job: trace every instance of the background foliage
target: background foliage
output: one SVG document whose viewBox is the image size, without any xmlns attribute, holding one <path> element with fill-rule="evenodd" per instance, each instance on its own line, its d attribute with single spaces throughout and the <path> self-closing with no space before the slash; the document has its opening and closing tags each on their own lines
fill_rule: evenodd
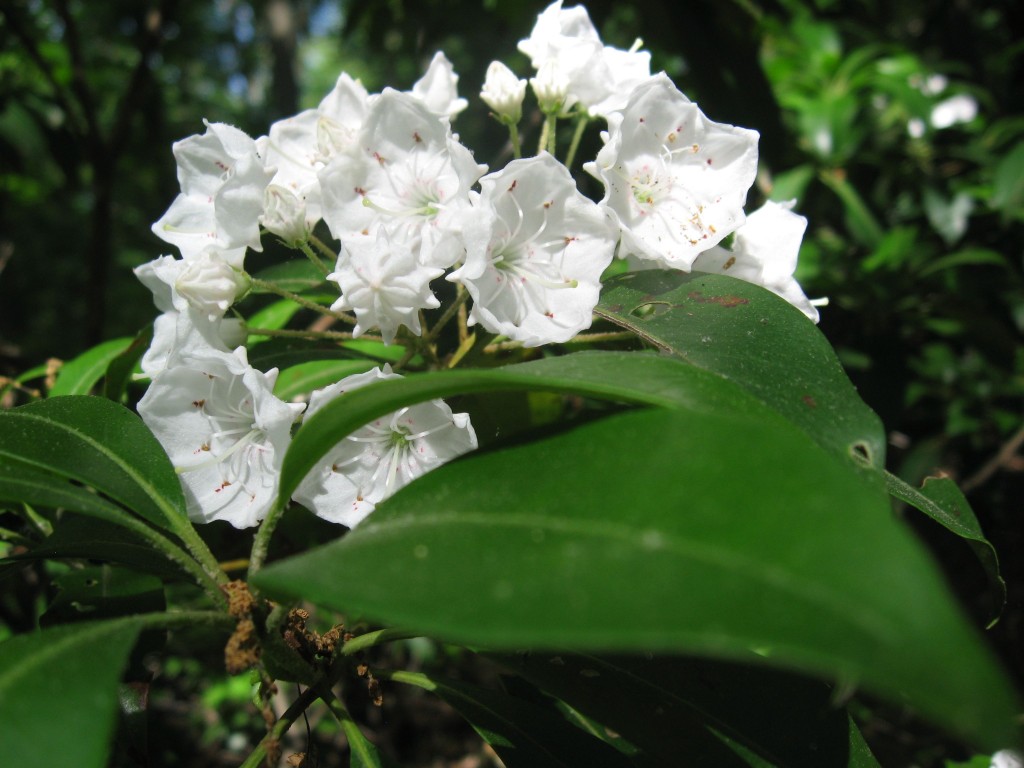
<svg viewBox="0 0 1024 768">
<path fill-rule="evenodd" d="M 758 196 L 799 200 L 797 210 L 811 220 L 798 275 L 809 296 L 829 296 L 821 325 L 866 402 L 881 416 L 888 433 L 890 470 L 913 484 L 941 470 L 959 480 L 1001 558 L 1010 596 L 1002 620 L 988 633 L 1020 688 L 1024 678 L 1024 568 L 1013 554 L 1022 548 L 1024 368 L 1024 43 L 1012 33 L 1024 23 L 1021 5 L 1005 0 L 977 8 L 958 1 L 687 2 L 587 3 L 605 42 L 626 48 L 641 34 L 654 59 L 713 119 L 756 128 L 762 135 Z M 36 369 L 24 386 L 43 387 L 49 357 L 67 359 L 100 340 L 134 335 L 152 320 L 153 307 L 129 270 L 167 250 L 148 230 L 177 192 L 170 142 L 202 130 L 202 117 L 233 123 L 255 136 L 274 120 L 317 103 L 343 68 L 373 91 L 389 84 L 408 88 L 439 47 L 454 61 L 464 96 L 477 93 L 489 60 L 525 63 L 514 47 L 542 6 L 538 3 L 448 0 L 347 3 L 273 0 L 258 2 L 8 0 L 0 13 L 0 373 L 13 378 Z M 934 763 L 950 748 L 922 726 L 869 701 L 862 703 L 866 735 L 885 764 Z M 965 604 L 983 626 L 992 613 L 986 576 L 963 541 L 921 526 Z M 8 576 L 0 585 L 0 618 L 15 632 L 34 627 L 41 591 L 30 575 Z M 456 127 L 469 147 L 501 147 L 502 131 L 477 107 L 460 117 Z M 228 681 L 193 693 L 223 710 L 244 708 L 248 688 Z M 947 126 L 941 105 L 958 94 L 975 100 L 977 115 Z M 165 675 L 171 686 L 196 686 L 189 658 Z M 408 651 L 444 668 L 444 651 L 413 646 Z M 320 534 L 316 522 L 295 523 L 297 543 Z M 211 752 L 226 748 L 230 734 L 207 728 Z"/>
</svg>

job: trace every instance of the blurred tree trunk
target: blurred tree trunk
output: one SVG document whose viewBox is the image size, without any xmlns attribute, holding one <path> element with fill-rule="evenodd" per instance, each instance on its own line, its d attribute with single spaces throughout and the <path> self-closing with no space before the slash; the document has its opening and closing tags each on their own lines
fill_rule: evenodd
<svg viewBox="0 0 1024 768">
<path fill-rule="evenodd" d="M 293 4 L 287 0 L 268 0 L 264 10 L 268 28 L 272 54 L 271 110 L 275 119 L 296 114 L 299 110 L 299 98 L 296 71 L 296 61 L 298 30 L 300 23 L 299 14 Z"/>
</svg>

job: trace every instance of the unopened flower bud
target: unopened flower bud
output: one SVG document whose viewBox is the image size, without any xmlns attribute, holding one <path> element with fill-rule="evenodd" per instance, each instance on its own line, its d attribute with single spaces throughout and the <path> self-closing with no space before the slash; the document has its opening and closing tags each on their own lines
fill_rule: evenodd
<svg viewBox="0 0 1024 768">
<path fill-rule="evenodd" d="M 266 230 L 276 235 L 289 246 L 296 247 L 308 239 L 310 231 L 306 218 L 306 208 L 305 201 L 290 190 L 279 185 L 271 184 L 265 189 L 265 204 L 261 224 Z"/>
<path fill-rule="evenodd" d="M 498 118 L 511 124 L 517 124 L 521 117 L 524 98 L 527 83 L 525 79 L 518 79 L 508 67 L 499 61 L 492 61 L 488 68 L 480 97 L 493 111 Z"/>
<path fill-rule="evenodd" d="M 536 77 L 531 78 L 530 82 L 539 104 L 541 111 L 547 114 L 557 114 L 572 106 L 572 103 L 567 103 L 570 83 L 569 78 L 559 66 L 557 59 L 547 59 L 541 66 Z"/>
<path fill-rule="evenodd" d="M 173 285 L 174 291 L 194 308 L 204 313 L 212 319 L 221 317 L 240 295 L 248 289 L 249 283 L 247 276 L 242 272 L 235 269 L 209 252 L 203 252 L 199 256 L 185 261 Z"/>
</svg>

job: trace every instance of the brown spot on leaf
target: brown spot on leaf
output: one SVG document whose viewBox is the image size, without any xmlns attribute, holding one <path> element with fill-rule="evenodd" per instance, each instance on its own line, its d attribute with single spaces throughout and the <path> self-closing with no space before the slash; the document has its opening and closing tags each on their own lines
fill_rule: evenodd
<svg viewBox="0 0 1024 768">
<path fill-rule="evenodd" d="M 692 291 L 688 294 L 688 298 L 693 301 L 704 304 L 710 303 L 719 305 L 726 308 L 733 308 L 742 305 L 750 304 L 748 299 L 736 296 L 705 296 L 699 291 Z"/>
<path fill-rule="evenodd" d="M 808 408 L 815 409 L 817 408 L 817 403 L 815 399 L 811 395 L 805 394 L 801 398 L 804 403 Z"/>
</svg>

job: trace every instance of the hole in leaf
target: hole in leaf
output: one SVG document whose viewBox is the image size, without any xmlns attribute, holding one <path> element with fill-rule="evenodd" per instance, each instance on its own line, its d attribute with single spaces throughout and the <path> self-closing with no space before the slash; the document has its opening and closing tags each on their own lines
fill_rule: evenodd
<svg viewBox="0 0 1024 768">
<path fill-rule="evenodd" d="M 97 579 L 92 578 L 88 578 L 83 581 L 85 586 L 90 587 L 97 586 L 99 582 Z"/>
<path fill-rule="evenodd" d="M 867 444 L 863 442 L 858 442 L 850 445 L 850 454 L 856 459 L 866 464 L 872 464 L 872 454 Z"/>
<path fill-rule="evenodd" d="M 630 311 L 630 315 L 637 318 L 646 320 L 665 313 L 672 307 L 668 302 L 648 302 L 639 305 Z"/>
</svg>

